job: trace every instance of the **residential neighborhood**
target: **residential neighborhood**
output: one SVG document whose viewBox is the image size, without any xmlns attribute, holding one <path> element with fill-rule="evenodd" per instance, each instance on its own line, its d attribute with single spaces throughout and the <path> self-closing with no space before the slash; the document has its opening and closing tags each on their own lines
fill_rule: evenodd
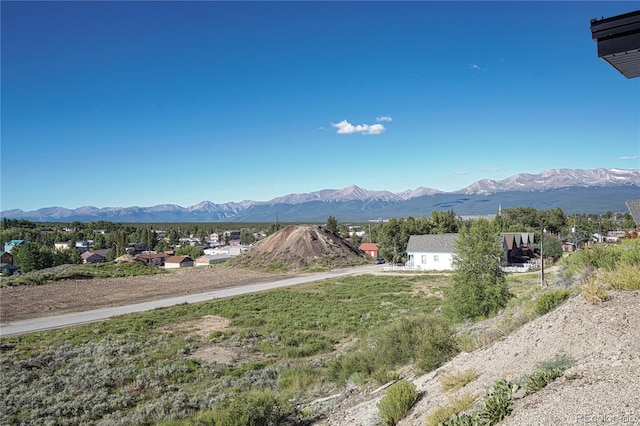
<svg viewBox="0 0 640 426">
<path fill-rule="evenodd" d="M 248 252 L 254 243 L 263 239 L 278 229 L 275 223 L 261 228 L 212 229 L 216 224 L 189 224 L 163 227 L 141 224 L 134 226 L 109 222 L 85 223 L 76 222 L 58 227 L 50 224 L 41 227 L 29 224 L 29 233 L 9 231 L 12 219 L 4 219 L 3 250 L 0 254 L 0 266 L 5 276 L 30 270 L 68 263 L 98 264 L 113 261 L 123 256 L 166 269 L 211 266 L 225 262 Z M 604 215 L 575 215 L 569 218 L 559 209 L 539 212 L 531 208 L 522 207 L 514 209 L 499 209 L 496 218 L 507 229 L 517 229 L 519 223 L 527 223 L 520 232 L 500 232 L 500 241 L 503 252 L 500 266 L 510 271 L 523 271 L 539 267 L 542 261 L 540 253 L 544 246 L 545 262 L 562 254 L 586 248 L 592 243 L 613 244 L 638 234 L 630 213 L 608 213 Z M 350 243 L 377 264 L 386 264 L 385 269 L 398 269 L 428 271 L 451 271 L 454 267 L 454 254 L 459 228 L 472 219 L 459 217 L 453 212 L 434 212 L 429 217 L 394 219 L 364 225 L 340 224 L 332 217 L 332 232 Z M 33 256 L 51 253 L 46 259 L 34 263 L 24 271 L 17 263 L 12 251 L 26 246 L 31 247 Z M 630 200 L 627 204 L 629 211 L 637 214 L 637 202 Z M 545 220 L 544 229 L 533 222 Z M 390 229 L 399 226 L 407 229 Z"/>
</svg>

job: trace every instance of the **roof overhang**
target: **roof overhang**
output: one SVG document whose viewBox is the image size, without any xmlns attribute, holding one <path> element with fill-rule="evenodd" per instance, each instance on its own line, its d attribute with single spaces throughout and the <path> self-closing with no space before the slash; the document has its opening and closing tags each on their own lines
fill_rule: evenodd
<svg viewBox="0 0 640 426">
<path fill-rule="evenodd" d="M 615 68 L 627 78 L 640 77 L 640 10 L 599 20 L 595 19 L 591 19 L 591 31 L 593 40 L 597 42 L 598 56 L 606 61 Z"/>
</svg>

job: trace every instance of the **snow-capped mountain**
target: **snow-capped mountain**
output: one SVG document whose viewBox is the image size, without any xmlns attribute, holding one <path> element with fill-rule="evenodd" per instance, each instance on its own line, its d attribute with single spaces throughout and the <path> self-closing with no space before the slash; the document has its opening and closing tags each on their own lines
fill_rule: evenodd
<svg viewBox="0 0 640 426">
<path fill-rule="evenodd" d="M 518 174 L 503 180 L 481 180 L 461 190 L 447 193 L 435 189 L 422 187 L 397 193 L 381 190 L 367 190 L 354 185 L 341 189 L 325 189 L 309 193 L 291 194 L 261 202 L 248 200 L 237 203 L 216 204 L 210 201 L 203 201 L 187 208 L 174 204 L 165 204 L 148 207 L 112 207 L 100 208 L 89 206 L 72 209 L 61 207 L 49 207 L 27 212 L 17 209 L 0 212 L 2 218 L 23 219 L 42 222 L 89 221 L 104 220 L 118 222 L 266 222 L 277 219 L 286 222 L 324 221 L 330 214 L 343 221 L 361 221 L 377 218 L 429 215 L 432 210 L 452 210 L 461 215 L 477 215 L 495 213 L 499 207 L 505 208 L 527 206 L 543 209 L 560 207 L 567 213 L 603 213 L 607 211 L 626 212 L 625 199 L 640 199 L 640 169 L 606 169 L 600 168 L 593 170 L 571 169 L 555 169 L 536 174 Z"/>
<path fill-rule="evenodd" d="M 640 170 L 612 169 L 599 168 L 594 170 L 572 169 L 553 169 L 537 174 L 518 174 L 503 180 L 481 180 L 456 192 L 464 194 L 491 194 L 502 191 L 538 191 L 571 187 L 600 187 L 626 185 L 640 185 Z"/>
</svg>

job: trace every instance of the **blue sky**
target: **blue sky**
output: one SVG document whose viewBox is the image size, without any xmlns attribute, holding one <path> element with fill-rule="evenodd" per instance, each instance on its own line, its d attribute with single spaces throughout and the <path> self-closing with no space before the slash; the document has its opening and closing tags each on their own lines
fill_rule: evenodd
<svg viewBox="0 0 640 426">
<path fill-rule="evenodd" d="M 220 203 L 250 199 L 265 201 L 281 195 L 357 185 L 370 190 L 402 191 L 422 186 L 453 192 L 481 179 L 503 179 L 518 173 L 537 173 L 554 168 L 640 168 L 640 79 L 628 80 L 597 56 L 596 44 L 591 38 L 589 20 L 638 10 L 638 2 L 63 2 L 1 2 L 1 209 L 33 210 L 44 207 L 190 205 L 206 200 Z"/>
</svg>

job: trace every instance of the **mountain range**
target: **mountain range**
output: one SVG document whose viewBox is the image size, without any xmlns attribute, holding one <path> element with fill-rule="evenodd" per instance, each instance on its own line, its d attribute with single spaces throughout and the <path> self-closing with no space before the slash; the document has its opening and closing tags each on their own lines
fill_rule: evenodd
<svg viewBox="0 0 640 426">
<path fill-rule="evenodd" d="M 339 222 L 380 220 L 392 217 L 427 216 L 434 210 L 444 211 L 452 209 L 458 215 L 484 215 L 495 214 L 499 208 L 531 207 L 541 210 L 560 208 L 567 214 L 584 213 L 627 212 L 625 200 L 640 198 L 640 169 L 609 169 L 599 168 L 594 170 L 571 169 L 553 169 L 537 174 L 518 174 L 503 180 L 480 180 L 458 191 L 446 192 L 431 188 L 422 187 L 398 193 L 381 190 L 367 190 L 354 185 L 341 189 L 325 189 L 309 193 L 291 194 L 265 201 L 247 201 L 218 204 L 205 200 L 188 208 L 173 204 L 164 204 L 148 207 L 110 207 L 100 208 L 89 206 L 72 209 L 60 207 L 49 207 L 27 212 L 19 209 L 0 211 L 1 218 L 24 219 L 39 222 L 62 222 L 77 221 L 86 222 L 102 220 L 116 222 L 275 222 L 324 222 L 328 216 L 334 216 Z"/>
</svg>

